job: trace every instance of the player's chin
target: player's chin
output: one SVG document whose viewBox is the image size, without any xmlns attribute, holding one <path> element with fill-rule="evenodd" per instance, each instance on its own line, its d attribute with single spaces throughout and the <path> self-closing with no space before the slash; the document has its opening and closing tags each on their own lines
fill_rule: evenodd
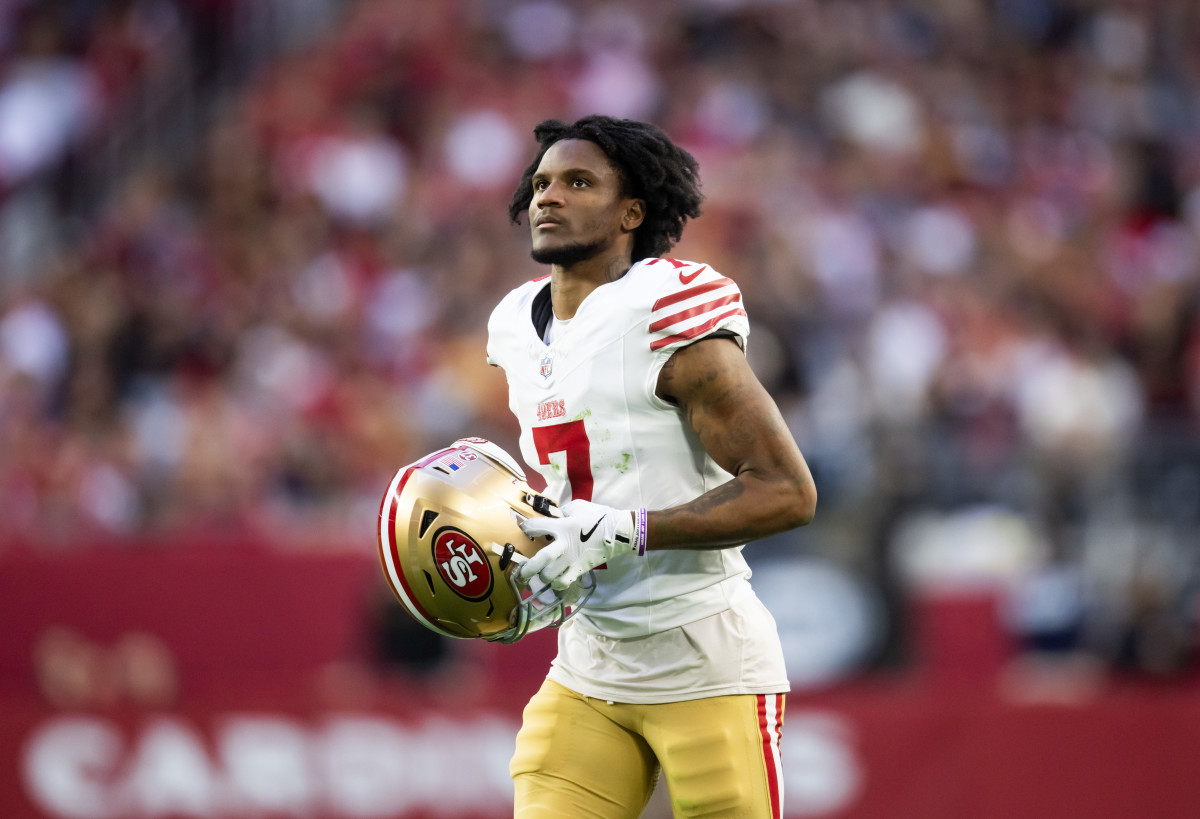
<svg viewBox="0 0 1200 819">
<path fill-rule="evenodd" d="M 561 241 L 555 242 L 552 237 L 539 236 L 534 238 L 531 247 L 531 254 L 536 260 L 540 257 L 555 255 L 563 244 Z"/>
<path fill-rule="evenodd" d="M 532 246 L 531 255 L 535 262 L 568 267 L 591 258 L 597 254 L 605 244 L 601 241 L 587 243 L 564 239 L 560 241 L 545 241 L 546 237 L 542 237 L 542 241 L 535 241 Z"/>
</svg>

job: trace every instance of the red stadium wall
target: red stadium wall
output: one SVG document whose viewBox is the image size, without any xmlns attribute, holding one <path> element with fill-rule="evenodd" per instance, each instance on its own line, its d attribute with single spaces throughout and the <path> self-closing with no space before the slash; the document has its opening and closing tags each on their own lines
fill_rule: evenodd
<svg viewBox="0 0 1200 819">
<path fill-rule="evenodd" d="M 510 814 L 507 763 L 523 702 L 537 685 L 553 650 L 551 635 L 537 635 L 514 647 L 456 643 L 451 672 L 426 678 L 383 674 L 367 662 L 368 601 L 377 590 L 373 554 L 285 555 L 244 546 L 223 548 L 192 546 L 131 551 L 85 551 L 66 556 L 6 555 L 0 567 L 0 816 L 63 818 L 171 817 L 503 817 Z M 1085 696 L 1023 703 L 1005 695 L 998 676 L 1006 648 L 988 619 L 991 605 L 952 600 L 922 607 L 923 664 L 905 676 L 789 698 L 784 749 L 788 817 L 955 819 L 1187 817 L 1200 815 L 1200 783 L 1189 768 L 1200 755 L 1200 694 L 1189 685 L 1151 688 L 1096 684 Z M 103 648 L 132 631 L 151 633 L 170 649 L 178 670 L 179 688 L 169 702 L 152 705 L 116 690 L 91 703 L 52 705 L 39 689 L 32 658 L 47 628 L 65 626 Z"/>
</svg>

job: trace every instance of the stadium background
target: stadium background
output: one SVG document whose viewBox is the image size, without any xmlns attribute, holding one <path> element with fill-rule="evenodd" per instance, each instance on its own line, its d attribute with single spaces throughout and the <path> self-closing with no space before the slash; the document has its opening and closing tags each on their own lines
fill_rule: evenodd
<svg viewBox="0 0 1200 819">
<path fill-rule="evenodd" d="M 818 479 L 822 505 L 812 527 L 750 547 L 756 586 L 779 619 L 794 685 L 784 749 L 791 818 L 1186 817 L 1200 815 L 1200 699 L 1195 670 L 1200 466 L 1200 8 L 1187 0 L 578 0 L 10 0 L 0 4 L 0 815 L 7 817 L 503 817 L 509 812 L 506 766 L 520 711 L 553 650 L 545 633 L 512 648 L 443 642 L 413 628 L 382 590 L 373 545 L 379 498 L 395 468 L 464 434 L 481 435 L 516 449 L 501 378 L 483 363 L 485 317 L 502 293 L 533 274 L 526 228 L 507 225 L 504 209 L 541 119 L 599 112 L 656 120 L 700 159 L 707 206 L 673 254 L 706 261 L 741 283 L 752 322 L 751 361 L 780 404 Z M 660 793 L 646 816 L 666 816 Z"/>
</svg>

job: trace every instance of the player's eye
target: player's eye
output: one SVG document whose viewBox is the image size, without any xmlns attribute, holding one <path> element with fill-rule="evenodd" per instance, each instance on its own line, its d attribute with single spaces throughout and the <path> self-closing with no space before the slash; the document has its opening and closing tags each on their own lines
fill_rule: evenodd
<svg viewBox="0 0 1200 819">
<path fill-rule="evenodd" d="M 587 180 L 581 178 L 577 178 L 572 181 L 572 185 L 577 188 L 586 187 L 588 184 Z"/>
<path fill-rule="evenodd" d="M 546 180 L 535 180 L 533 183 L 533 191 L 540 191 L 544 190 L 547 185 Z"/>
</svg>

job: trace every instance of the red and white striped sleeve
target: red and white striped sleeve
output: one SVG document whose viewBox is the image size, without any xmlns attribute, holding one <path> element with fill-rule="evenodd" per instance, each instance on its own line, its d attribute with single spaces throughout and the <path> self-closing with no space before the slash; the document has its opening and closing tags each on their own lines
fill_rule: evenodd
<svg viewBox="0 0 1200 819">
<path fill-rule="evenodd" d="M 665 351 L 670 352 L 721 330 L 734 333 L 744 348 L 749 326 L 740 290 L 735 282 L 704 264 L 668 259 L 659 259 L 652 262 L 656 274 L 664 277 L 665 285 L 652 303 L 649 321 L 650 349 L 654 352 Z"/>
</svg>

